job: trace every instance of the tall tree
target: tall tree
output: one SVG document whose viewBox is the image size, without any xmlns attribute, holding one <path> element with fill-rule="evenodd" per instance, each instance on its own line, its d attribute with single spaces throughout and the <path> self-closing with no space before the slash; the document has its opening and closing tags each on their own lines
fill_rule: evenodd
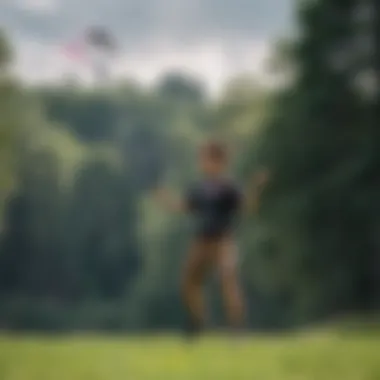
<svg viewBox="0 0 380 380">
<path fill-rule="evenodd" d="M 372 148 L 375 143 L 378 150 L 379 140 L 375 142 L 368 116 L 368 84 L 363 79 L 371 66 L 373 33 L 369 9 L 364 1 L 319 0 L 310 2 L 302 2 L 300 6 L 300 39 L 295 42 L 292 49 L 295 78 L 287 89 L 278 95 L 272 118 L 260 137 L 251 146 L 259 150 L 258 161 L 270 167 L 273 172 L 273 182 L 268 194 L 268 203 L 264 213 L 266 225 L 272 233 L 273 245 L 277 254 L 272 267 L 282 264 L 284 281 L 287 285 L 297 313 L 305 318 L 353 308 L 369 307 L 374 294 L 373 277 L 369 270 L 373 266 L 374 254 L 369 233 L 373 226 L 373 207 L 379 203 L 372 190 L 379 186 L 365 174 L 373 161 Z"/>
</svg>

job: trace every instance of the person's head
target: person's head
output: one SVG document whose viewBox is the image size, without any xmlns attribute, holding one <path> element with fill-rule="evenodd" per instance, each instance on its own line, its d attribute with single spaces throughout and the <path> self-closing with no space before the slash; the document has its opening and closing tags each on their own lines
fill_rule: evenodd
<svg viewBox="0 0 380 380">
<path fill-rule="evenodd" d="M 225 172 L 228 165 L 228 153 L 227 149 L 225 145 L 219 142 L 215 141 L 208 141 L 202 145 L 199 154 L 199 164 L 201 172 L 206 176 L 211 177 L 217 177 L 221 175 Z"/>
</svg>

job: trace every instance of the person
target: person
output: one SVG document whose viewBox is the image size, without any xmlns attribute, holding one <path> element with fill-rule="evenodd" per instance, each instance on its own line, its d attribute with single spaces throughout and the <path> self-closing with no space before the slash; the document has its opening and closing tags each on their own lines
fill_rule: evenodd
<svg viewBox="0 0 380 380">
<path fill-rule="evenodd" d="M 193 215 L 195 220 L 195 231 L 194 238 L 187 256 L 182 277 L 182 297 L 187 311 L 188 319 L 185 331 L 192 336 L 201 332 L 206 325 L 206 316 L 202 293 L 202 286 L 206 277 L 212 270 L 216 270 L 220 281 L 222 293 L 229 324 L 234 331 L 243 328 L 245 320 L 245 312 L 244 303 L 238 277 L 238 254 L 235 243 L 234 233 L 236 221 L 239 211 L 244 210 L 258 211 L 260 195 L 269 177 L 267 170 L 261 171 L 254 176 L 253 188 L 244 195 L 234 181 L 228 177 L 229 155 L 226 147 L 218 141 L 208 141 L 200 147 L 198 160 L 201 178 L 187 193 L 182 199 L 176 196 L 164 188 L 158 188 L 156 195 L 160 202 L 170 210 L 189 213 Z"/>
</svg>

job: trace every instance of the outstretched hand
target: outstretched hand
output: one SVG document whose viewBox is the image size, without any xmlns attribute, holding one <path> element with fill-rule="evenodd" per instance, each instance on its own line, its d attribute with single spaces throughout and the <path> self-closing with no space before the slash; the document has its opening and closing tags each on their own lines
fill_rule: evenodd
<svg viewBox="0 0 380 380">
<path fill-rule="evenodd" d="M 171 192 L 171 191 L 164 187 L 160 187 L 155 190 L 155 191 L 154 195 L 158 202 L 162 204 L 163 206 L 172 211 L 181 211 L 185 208 L 184 207 L 181 200 L 177 198 L 177 196 Z"/>
<path fill-rule="evenodd" d="M 270 173 L 268 169 L 264 169 L 254 174 L 252 178 L 251 184 L 246 195 L 246 210 L 250 211 L 254 211 L 258 213 L 260 205 L 260 199 L 263 191 L 270 179 Z"/>
<path fill-rule="evenodd" d="M 253 183 L 254 187 L 260 191 L 264 189 L 264 188 L 270 180 L 270 174 L 269 170 L 265 169 L 254 175 L 253 179 Z"/>
<path fill-rule="evenodd" d="M 171 194 L 169 190 L 167 188 L 163 187 L 159 187 L 155 189 L 154 194 L 155 198 L 160 202 L 164 203 L 168 202 L 166 201 L 171 198 Z"/>
</svg>

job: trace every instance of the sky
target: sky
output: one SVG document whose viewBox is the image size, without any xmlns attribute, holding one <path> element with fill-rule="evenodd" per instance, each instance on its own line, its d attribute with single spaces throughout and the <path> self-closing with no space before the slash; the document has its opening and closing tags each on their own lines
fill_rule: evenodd
<svg viewBox="0 0 380 380">
<path fill-rule="evenodd" d="M 185 71 L 202 78 L 212 91 L 218 91 L 229 78 L 240 73 L 251 73 L 264 77 L 265 61 L 270 54 L 273 43 L 279 38 L 291 33 L 293 22 L 293 5 L 291 0 L 28 0 L 0 0 L 0 24 L 8 30 L 16 49 L 17 55 L 16 71 L 26 79 L 36 81 L 48 81 L 75 74 L 84 80 L 90 80 L 92 55 L 88 55 L 86 59 L 75 59 L 65 54 L 63 47 L 67 44 L 80 39 L 87 27 L 94 25 L 101 25 L 109 29 L 118 40 L 119 48 L 117 55 L 109 59 L 113 75 L 127 77 L 149 84 L 165 72 L 175 70 Z"/>
</svg>

